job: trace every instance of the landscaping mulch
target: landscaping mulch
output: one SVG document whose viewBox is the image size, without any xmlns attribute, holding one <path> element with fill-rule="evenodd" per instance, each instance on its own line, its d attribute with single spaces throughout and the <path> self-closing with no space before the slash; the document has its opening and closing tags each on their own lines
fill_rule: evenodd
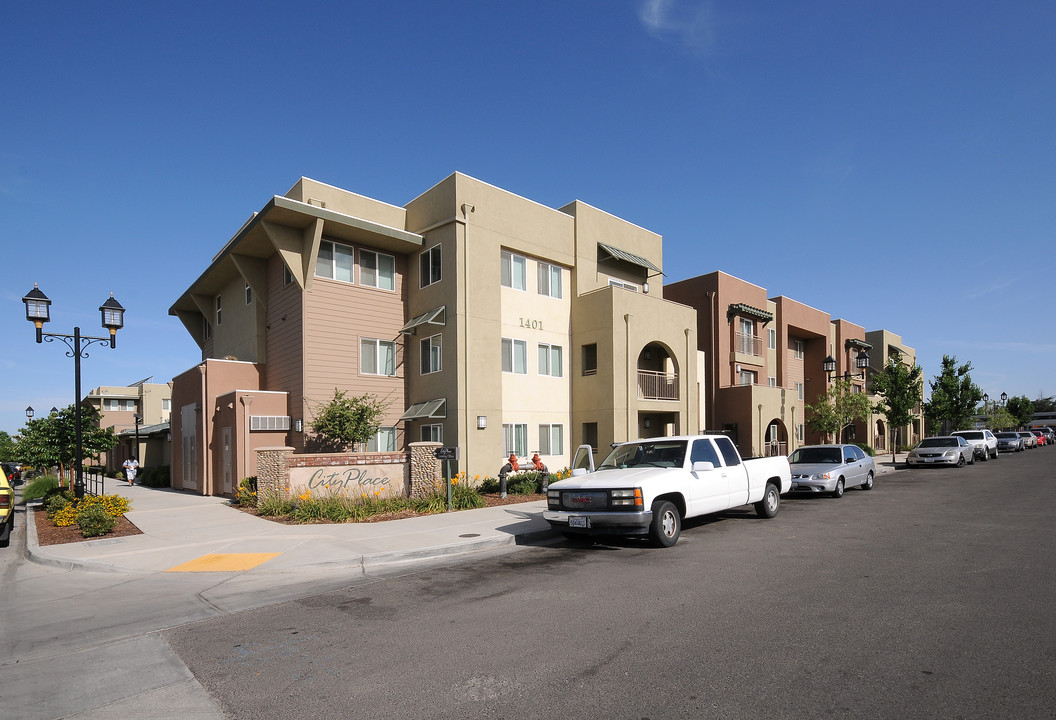
<svg viewBox="0 0 1056 720">
<path fill-rule="evenodd" d="M 37 533 L 38 542 L 40 546 L 60 544 L 134 535 L 143 533 L 123 515 L 117 518 L 117 523 L 113 530 L 103 535 L 87 538 L 82 536 L 80 528 L 76 525 L 61 527 L 54 526 L 47 517 L 43 507 L 37 507 L 33 512 Z"/>
<path fill-rule="evenodd" d="M 509 493 L 505 499 L 496 494 L 481 494 L 487 507 L 499 506 L 531 502 L 546 499 L 546 494 L 513 495 Z M 405 509 L 396 512 L 380 514 L 352 522 L 369 523 L 380 522 L 424 516 L 430 513 L 417 512 L 411 509 Z M 247 513 L 275 522 L 286 524 L 297 524 L 286 518 L 260 515 L 255 507 L 242 506 L 235 504 L 233 507 Z M 328 520 L 321 520 L 319 524 L 330 524 Z"/>
</svg>

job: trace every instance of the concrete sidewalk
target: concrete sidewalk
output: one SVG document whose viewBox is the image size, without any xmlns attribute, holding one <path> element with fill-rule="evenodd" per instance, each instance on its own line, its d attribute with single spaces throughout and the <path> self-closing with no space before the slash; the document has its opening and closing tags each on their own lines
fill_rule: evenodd
<svg viewBox="0 0 1056 720">
<path fill-rule="evenodd" d="M 374 523 L 287 525 L 253 516 L 228 505 L 227 499 L 132 485 L 108 477 L 104 482 L 104 492 L 129 497 L 133 508 L 126 516 L 143 534 L 45 546 L 39 546 L 32 508 L 27 514 L 27 558 L 36 563 L 69 569 L 146 574 L 169 572 L 243 572 L 284 574 L 328 568 L 366 571 L 374 567 L 493 549 L 515 544 L 543 543 L 556 535 L 542 516 L 546 502 L 538 501 Z M 892 463 L 890 454 L 875 456 L 878 477 L 904 466 L 904 452 Z"/>
<path fill-rule="evenodd" d="M 32 512 L 43 512 L 40 506 L 27 512 L 27 558 L 36 563 L 69 569 L 148 574 L 167 572 L 250 571 L 257 573 L 288 573 L 324 567 L 365 570 L 369 567 L 467 553 L 510 545 L 545 541 L 554 534 L 542 516 L 546 502 L 538 501 L 374 523 L 287 525 L 253 516 L 228 505 L 227 499 L 170 490 L 128 485 L 122 481 L 105 479 L 104 492 L 129 497 L 134 508 L 125 515 L 143 534 L 45 546 L 39 546 Z"/>
</svg>

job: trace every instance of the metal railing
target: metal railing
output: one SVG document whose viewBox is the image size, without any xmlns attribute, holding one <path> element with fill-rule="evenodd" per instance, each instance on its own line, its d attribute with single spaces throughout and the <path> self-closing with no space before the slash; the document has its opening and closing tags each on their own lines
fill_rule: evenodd
<svg viewBox="0 0 1056 720">
<path fill-rule="evenodd" d="M 638 398 L 649 400 L 679 400 L 679 390 L 677 373 L 667 373 L 655 371 L 638 370 Z"/>
<path fill-rule="evenodd" d="M 104 487 L 103 480 L 105 476 L 102 473 L 85 469 L 82 475 L 85 487 L 85 494 L 98 497 L 104 495 Z M 73 477 L 73 468 L 65 468 L 60 479 L 67 486 L 72 488 L 74 480 Z"/>
<path fill-rule="evenodd" d="M 767 457 L 785 456 L 788 454 L 787 449 L 787 443 L 783 441 L 768 441 L 765 445 L 764 450 Z"/>
<path fill-rule="evenodd" d="M 738 332 L 736 335 L 736 352 L 748 355 L 761 357 L 764 353 L 764 341 L 762 337 Z"/>
</svg>

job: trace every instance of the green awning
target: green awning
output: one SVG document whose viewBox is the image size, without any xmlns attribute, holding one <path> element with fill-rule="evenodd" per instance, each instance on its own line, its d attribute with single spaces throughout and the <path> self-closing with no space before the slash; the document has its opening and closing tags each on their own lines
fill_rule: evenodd
<svg viewBox="0 0 1056 720">
<path fill-rule="evenodd" d="M 657 272 L 662 274 L 662 271 L 657 266 L 647 259 L 603 243 L 599 242 L 597 247 L 615 259 L 625 261 L 643 268 Z"/>
</svg>

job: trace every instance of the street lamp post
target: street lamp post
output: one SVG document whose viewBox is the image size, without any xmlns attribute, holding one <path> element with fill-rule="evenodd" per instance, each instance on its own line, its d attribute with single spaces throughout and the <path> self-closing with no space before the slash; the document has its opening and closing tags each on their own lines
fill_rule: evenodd
<svg viewBox="0 0 1056 720">
<path fill-rule="evenodd" d="M 843 374 L 843 379 L 848 382 L 852 379 L 860 378 L 865 379 L 870 360 L 869 356 L 863 348 L 856 356 L 855 361 L 856 367 L 862 371 L 858 373 L 851 373 L 847 369 Z M 833 381 L 837 366 L 837 361 L 829 354 L 823 361 L 822 366 L 829 383 Z M 843 427 L 836 434 L 836 441 L 841 443 Z"/>
<path fill-rule="evenodd" d="M 139 457 L 140 451 L 140 444 L 139 427 L 143 420 L 142 416 L 138 414 L 134 414 L 133 417 L 135 428 L 135 450 L 133 456 L 138 464 L 140 461 Z"/>
<path fill-rule="evenodd" d="M 32 420 L 35 414 L 34 410 L 31 405 L 26 408 L 26 415 L 28 420 Z"/>
<path fill-rule="evenodd" d="M 36 342 L 60 340 L 69 348 L 66 355 L 74 358 L 75 372 L 75 436 L 76 454 L 74 468 L 74 493 L 77 498 L 83 498 L 85 491 L 82 462 L 83 456 L 83 444 L 81 420 L 81 381 L 80 366 L 81 358 L 89 356 L 86 350 L 90 345 L 107 343 L 112 348 L 116 348 L 116 332 L 123 327 L 123 317 L 124 309 L 114 298 L 112 294 L 99 308 L 102 326 L 109 331 L 109 337 L 81 336 L 79 327 L 75 327 L 73 335 L 43 332 L 43 324 L 50 321 L 50 309 L 51 301 L 35 284 L 34 288 L 22 299 L 26 307 L 26 319 L 34 324 L 36 329 Z"/>
</svg>

